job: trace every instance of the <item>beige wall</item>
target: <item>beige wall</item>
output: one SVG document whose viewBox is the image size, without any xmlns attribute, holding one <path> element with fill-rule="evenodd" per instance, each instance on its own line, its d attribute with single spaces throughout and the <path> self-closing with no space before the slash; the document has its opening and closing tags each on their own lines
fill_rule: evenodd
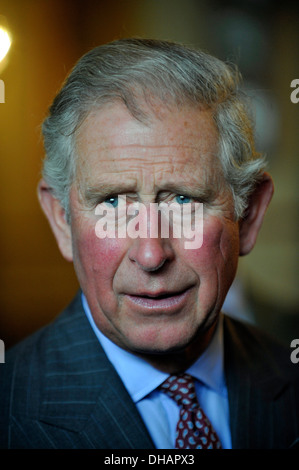
<svg viewBox="0 0 299 470">
<path fill-rule="evenodd" d="M 49 105 L 69 69 L 83 52 L 96 45 L 121 37 L 136 35 L 170 39 L 192 44 L 214 52 L 209 32 L 213 19 L 210 3 L 193 0 L 142 0 L 110 0 L 77 2 L 57 0 L 1 0 L 0 13 L 6 16 L 13 38 L 8 65 L 0 74 L 5 83 L 5 103 L 0 105 L 0 213 L 1 221 L 0 244 L 1 265 L 0 274 L 0 337 L 7 345 L 12 344 L 49 321 L 68 303 L 78 286 L 71 266 L 61 258 L 51 233 L 38 205 L 36 191 L 43 151 L 39 127 Z M 261 86 L 273 93 L 279 110 L 280 122 L 279 137 L 270 157 L 270 169 L 275 177 L 276 193 L 257 246 L 250 256 L 241 260 L 240 271 L 248 298 L 252 300 L 258 322 L 262 324 L 275 321 L 268 316 L 275 311 L 276 331 L 279 336 L 281 323 L 287 334 L 299 335 L 293 328 L 294 323 L 298 328 L 298 230 L 298 191 L 297 186 L 299 141 L 298 124 L 299 105 L 290 102 L 290 83 L 293 78 L 299 78 L 298 55 L 298 15 L 286 12 L 273 12 L 270 22 L 265 15 L 271 52 L 270 70 L 261 79 Z"/>
</svg>

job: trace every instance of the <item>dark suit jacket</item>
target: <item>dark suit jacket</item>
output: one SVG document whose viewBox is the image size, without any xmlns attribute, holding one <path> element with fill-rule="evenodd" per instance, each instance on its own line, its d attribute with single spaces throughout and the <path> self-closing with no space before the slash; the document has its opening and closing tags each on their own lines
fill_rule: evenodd
<svg viewBox="0 0 299 470">
<path fill-rule="evenodd" d="M 52 448 L 153 449 L 154 445 L 136 408 L 115 370 L 104 353 L 86 317 L 79 294 L 69 307 L 51 324 L 7 352 L 5 364 L 0 364 L 0 448 Z M 299 393 L 298 366 L 290 362 L 290 352 L 285 352 L 266 338 L 247 326 L 226 317 L 224 323 L 225 367 L 229 397 L 232 440 L 233 448 L 289 448 L 299 437 Z"/>
</svg>

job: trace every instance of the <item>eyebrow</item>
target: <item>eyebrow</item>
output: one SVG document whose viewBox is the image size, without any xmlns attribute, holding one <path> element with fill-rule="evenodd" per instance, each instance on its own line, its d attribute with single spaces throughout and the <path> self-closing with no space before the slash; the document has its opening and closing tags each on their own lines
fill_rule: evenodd
<svg viewBox="0 0 299 470">
<path fill-rule="evenodd" d="M 136 184 L 125 184 L 103 182 L 94 186 L 87 187 L 83 192 L 85 201 L 89 204 L 97 203 L 99 199 L 104 199 L 110 196 L 114 196 L 131 193 L 136 193 Z M 175 193 L 200 199 L 206 202 L 212 202 L 216 197 L 217 193 L 214 188 L 204 188 L 199 185 L 194 184 L 190 185 L 182 182 L 175 183 L 170 181 L 157 190 L 157 199 L 159 198 L 159 194 L 170 191 Z"/>
<path fill-rule="evenodd" d="M 158 192 L 171 191 L 177 194 L 181 194 L 187 196 L 191 196 L 199 199 L 203 199 L 204 201 L 209 202 L 213 201 L 216 197 L 217 193 L 215 189 L 211 188 L 205 188 L 199 185 L 200 184 L 193 183 L 189 185 L 180 182 L 176 183 L 171 182 L 165 185 L 165 189 L 162 189 Z"/>
<path fill-rule="evenodd" d="M 87 187 L 83 192 L 85 201 L 90 203 L 95 201 L 100 198 L 105 198 L 109 196 L 127 193 L 131 193 L 136 191 L 135 185 L 130 185 L 122 184 L 122 185 L 115 183 L 108 183 L 104 182 L 93 186 Z"/>
</svg>

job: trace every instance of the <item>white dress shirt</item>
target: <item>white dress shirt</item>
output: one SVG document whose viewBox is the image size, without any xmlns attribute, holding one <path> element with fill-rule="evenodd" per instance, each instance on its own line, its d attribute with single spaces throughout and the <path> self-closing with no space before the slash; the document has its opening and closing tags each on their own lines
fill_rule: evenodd
<svg viewBox="0 0 299 470">
<path fill-rule="evenodd" d="M 137 408 L 157 449 L 174 449 L 176 426 L 179 417 L 179 407 L 175 401 L 157 389 L 169 375 L 160 371 L 141 358 L 119 347 L 105 336 L 96 326 L 84 295 L 82 295 L 83 306 L 88 319 L 108 358 L 115 368 Z M 231 437 L 229 423 L 229 410 L 223 363 L 223 336 L 222 315 L 220 315 L 218 326 L 208 347 L 186 372 L 195 378 L 195 385 L 198 401 L 211 422 L 221 442 L 223 448 L 231 449 Z"/>
</svg>

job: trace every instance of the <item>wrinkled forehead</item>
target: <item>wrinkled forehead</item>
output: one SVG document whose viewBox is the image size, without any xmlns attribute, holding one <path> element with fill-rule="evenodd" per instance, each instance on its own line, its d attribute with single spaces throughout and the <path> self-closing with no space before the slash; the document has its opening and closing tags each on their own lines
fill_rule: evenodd
<svg viewBox="0 0 299 470">
<path fill-rule="evenodd" d="M 77 138 L 77 151 L 78 155 L 77 176 L 81 181 L 88 180 L 91 184 L 101 178 L 126 179 L 148 181 L 154 179 L 157 185 L 167 178 L 172 184 L 176 179 L 186 180 L 206 179 L 213 174 L 222 172 L 218 158 L 218 134 L 210 111 L 191 108 L 178 109 L 171 111 L 162 107 L 147 123 L 136 121 L 123 105 L 110 104 L 100 110 L 91 112 L 87 117 L 79 130 Z"/>
</svg>

